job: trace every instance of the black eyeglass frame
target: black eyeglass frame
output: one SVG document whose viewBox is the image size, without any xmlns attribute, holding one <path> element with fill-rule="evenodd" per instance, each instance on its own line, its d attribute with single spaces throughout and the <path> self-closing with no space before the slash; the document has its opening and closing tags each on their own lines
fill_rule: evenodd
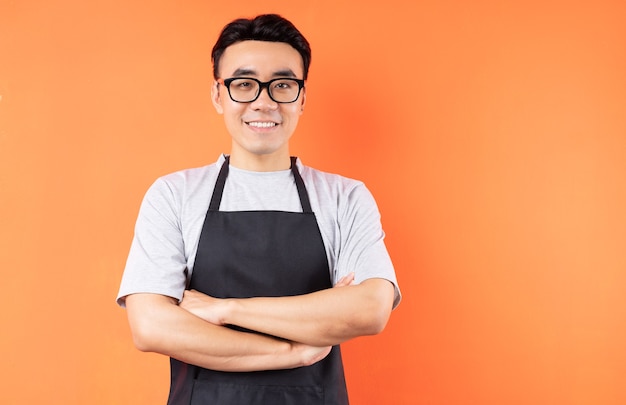
<svg viewBox="0 0 626 405">
<path fill-rule="evenodd" d="M 305 86 L 305 80 L 288 77 L 276 78 L 266 82 L 262 82 L 256 78 L 246 77 L 231 77 L 233 78 L 221 79 L 217 79 L 217 82 L 224 85 L 227 89 L 230 97 L 232 101 L 240 103 L 248 103 L 256 101 L 264 88 L 267 90 L 268 95 L 272 101 L 282 104 L 287 104 L 292 103 L 297 101 L 302 90 Z M 231 94 L 230 89 L 230 85 L 233 81 L 241 79 L 250 80 L 256 82 L 259 86 L 258 91 L 256 95 L 252 100 L 246 101 L 241 101 L 235 100 Z M 290 101 L 279 101 L 273 98 L 269 87 L 272 83 L 281 80 L 292 80 L 298 84 L 298 92 L 294 100 Z"/>
</svg>

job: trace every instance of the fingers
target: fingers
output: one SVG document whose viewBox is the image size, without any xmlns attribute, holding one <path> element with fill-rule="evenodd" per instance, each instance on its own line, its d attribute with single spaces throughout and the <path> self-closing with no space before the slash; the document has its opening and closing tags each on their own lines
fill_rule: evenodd
<svg viewBox="0 0 626 405">
<path fill-rule="evenodd" d="M 331 346 L 323 347 L 310 346 L 302 343 L 292 342 L 292 348 L 296 349 L 299 353 L 303 366 L 309 366 L 318 362 L 325 358 L 330 352 L 332 348 Z"/>
<path fill-rule="evenodd" d="M 335 285 L 334 287 L 338 287 L 349 286 L 354 281 L 355 277 L 355 276 L 354 272 L 352 272 L 347 275 L 342 277 Z"/>
</svg>

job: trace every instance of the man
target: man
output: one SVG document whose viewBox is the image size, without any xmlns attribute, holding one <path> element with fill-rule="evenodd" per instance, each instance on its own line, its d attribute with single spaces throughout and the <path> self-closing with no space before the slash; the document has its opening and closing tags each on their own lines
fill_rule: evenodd
<svg viewBox="0 0 626 405">
<path fill-rule="evenodd" d="M 289 153 L 289 142 L 305 106 L 310 50 L 308 42 L 290 22 L 277 15 L 262 15 L 250 20 L 235 20 L 224 28 L 213 50 L 214 78 L 212 101 L 232 138 L 231 152 L 209 166 L 177 172 L 157 180 L 147 192 L 139 213 L 134 237 L 117 302 L 126 306 L 134 343 L 142 351 L 157 352 L 171 357 L 171 386 L 168 404 L 348 404 L 339 344 L 355 337 L 380 333 L 400 298 L 392 265 L 384 244 L 379 212 L 371 195 L 361 182 L 307 168 Z"/>
</svg>

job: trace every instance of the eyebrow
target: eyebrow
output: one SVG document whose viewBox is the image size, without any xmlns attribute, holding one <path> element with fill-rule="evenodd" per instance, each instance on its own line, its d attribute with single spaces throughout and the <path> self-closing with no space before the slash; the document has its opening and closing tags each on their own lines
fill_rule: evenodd
<svg viewBox="0 0 626 405">
<path fill-rule="evenodd" d="M 257 72 L 255 70 L 247 68 L 237 68 L 233 73 L 233 77 L 242 76 L 257 76 Z M 290 69 L 284 69 L 276 71 L 272 74 L 272 77 L 284 77 L 295 78 L 296 74 Z"/>
</svg>

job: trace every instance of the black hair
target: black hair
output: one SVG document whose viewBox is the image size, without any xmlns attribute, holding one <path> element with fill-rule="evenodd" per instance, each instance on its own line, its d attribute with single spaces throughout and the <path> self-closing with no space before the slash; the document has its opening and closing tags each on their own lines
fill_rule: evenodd
<svg viewBox="0 0 626 405">
<path fill-rule="evenodd" d="M 277 14 L 263 14 L 250 19 L 236 19 L 225 26 L 221 32 L 213 48 L 211 57 L 213 64 L 213 74 L 215 79 L 218 79 L 219 62 L 226 48 L 234 44 L 242 41 L 251 40 L 273 42 L 282 42 L 288 44 L 298 51 L 302 58 L 304 75 L 303 79 L 307 79 L 308 72 L 311 60 L 311 49 L 307 40 L 293 24 L 288 20 Z"/>
</svg>

